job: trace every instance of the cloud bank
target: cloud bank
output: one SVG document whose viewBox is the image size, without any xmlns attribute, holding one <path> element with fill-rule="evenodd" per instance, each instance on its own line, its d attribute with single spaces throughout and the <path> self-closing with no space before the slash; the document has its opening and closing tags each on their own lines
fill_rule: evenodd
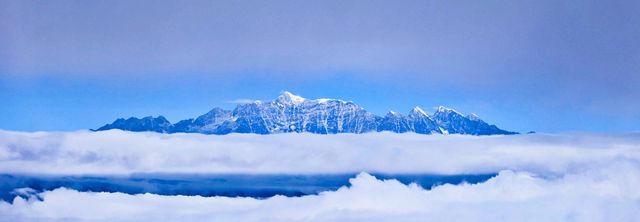
<svg viewBox="0 0 640 222">
<path fill-rule="evenodd" d="M 504 170 L 525 171 L 542 175 L 556 175 L 574 171 L 589 166 L 596 166 L 623 160 L 640 161 L 640 134 L 601 134 L 527 135 L 478 137 L 474 136 L 397 134 L 388 133 L 323 135 L 301 134 L 254 135 L 240 134 L 217 136 L 190 134 L 174 134 L 136 133 L 114 130 L 99 132 L 43 132 L 31 133 L 0 131 L 0 173 L 63 174 L 100 174 L 165 173 L 329 173 L 358 172 L 456 174 L 477 173 L 492 173 Z"/>
<path fill-rule="evenodd" d="M 352 186 L 300 197 L 276 196 L 268 199 L 186 196 L 164 196 L 152 194 L 138 194 L 82 192 L 62 188 L 36 194 L 30 189 L 19 189 L 13 203 L 0 202 L 0 221 L 130 221 L 151 220 L 174 221 L 479 221 L 635 221 L 640 214 L 640 134 L 582 134 L 497 136 L 483 137 L 378 133 L 357 135 L 349 134 L 327 135 L 298 134 L 254 135 L 235 134 L 222 136 L 183 134 L 134 133 L 119 131 L 89 132 L 43 132 L 31 133 L 0 131 L 0 173 L 29 173 L 51 175 L 82 174 L 125 174 L 139 172 L 239 173 L 328 173 L 361 171 L 370 172 L 459 174 L 464 173 L 499 172 L 497 176 L 479 184 L 440 185 L 427 190 L 415 184 L 406 185 L 394 180 L 380 180 L 364 172 L 349 181 Z"/>
<path fill-rule="evenodd" d="M 40 194 L 44 201 L 37 201 L 37 196 L 27 200 L 17 196 L 13 204 L 0 202 L 0 212 L 5 220 L 18 221 L 34 221 L 39 220 L 56 221 L 81 220 L 104 221 L 135 221 L 144 220 L 179 221 L 408 221 L 635 221 L 640 215 L 640 164 L 632 161 L 620 161 L 601 167 L 568 174 L 558 178 L 546 179 L 525 172 L 503 171 L 497 176 L 484 183 L 472 185 L 444 185 L 426 190 L 414 184 L 404 185 L 395 180 L 379 180 L 364 172 L 350 180 L 351 186 L 314 195 L 292 198 L 278 196 L 268 199 L 186 196 L 160 196 L 151 194 L 133 195 L 118 193 L 85 193 L 61 188 Z"/>
</svg>

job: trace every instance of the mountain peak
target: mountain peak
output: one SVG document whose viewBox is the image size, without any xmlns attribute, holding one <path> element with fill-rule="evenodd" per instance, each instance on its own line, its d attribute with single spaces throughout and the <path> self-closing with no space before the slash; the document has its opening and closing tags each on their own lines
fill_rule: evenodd
<svg viewBox="0 0 640 222">
<path fill-rule="evenodd" d="M 158 117 L 148 116 L 142 118 L 141 120 L 153 121 L 157 121 L 168 122 L 168 121 L 164 116 L 160 115 Z M 133 120 L 139 120 L 139 119 L 135 117 L 131 117 L 128 119 Z"/>
<path fill-rule="evenodd" d="M 419 106 L 415 106 L 410 113 L 411 114 L 419 116 L 421 115 L 424 116 L 428 116 L 428 114 L 422 110 Z"/>
<path fill-rule="evenodd" d="M 390 110 L 387 114 L 387 116 L 400 116 L 401 114 L 392 110 Z"/>
<path fill-rule="evenodd" d="M 288 91 L 284 91 L 281 95 L 277 97 L 276 102 L 278 102 L 282 104 L 298 104 L 304 102 L 306 99 L 300 96 L 294 94 Z"/>
<path fill-rule="evenodd" d="M 436 112 L 437 113 L 447 113 L 452 112 L 462 115 L 461 113 L 451 108 L 450 108 L 443 106 L 438 106 Z"/>
<path fill-rule="evenodd" d="M 467 118 L 473 120 L 480 120 L 480 117 L 474 113 L 472 113 L 468 115 Z"/>
<path fill-rule="evenodd" d="M 215 114 L 213 113 L 218 113 L 225 112 L 225 110 L 219 107 L 215 107 L 208 112 L 208 113 Z"/>
<path fill-rule="evenodd" d="M 378 116 L 350 101 L 323 98 L 317 99 L 307 99 L 284 90 L 276 99 L 269 102 L 252 101 L 254 103 L 239 103 L 233 111 L 216 108 L 196 118 L 188 119 L 172 124 L 162 116 L 154 117 L 150 116 L 140 119 L 133 117 L 125 120 L 121 118 L 96 130 L 118 129 L 132 131 L 152 131 L 162 133 L 197 133 L 214 134 L 247 133 L 265 134 L 295 132 L 305 132 L 323 134 L 348 133 L 359 133 L 389 131 L 398 133 L 413 132 L 420 134 L 465 134 L 476 135 L 515 134 L 498 128 L 482 121 L 474 114 L 465 116 L 450 108 L 439 106 L 434 114 L 430 116 L 419 107 L 414 107 L 407 116 L 398 112 L 390 111 L 384 116 Z"/>
</svg>

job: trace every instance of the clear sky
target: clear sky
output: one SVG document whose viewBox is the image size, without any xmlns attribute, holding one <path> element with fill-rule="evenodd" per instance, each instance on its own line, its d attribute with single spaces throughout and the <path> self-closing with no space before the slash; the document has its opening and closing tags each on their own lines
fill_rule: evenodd
<svg viewBox="0 0 640 222">
<path fill-rule="evenodd" d="M 508 130 L 553 132 L 576 131 L 599 131 L 612 132 L 640 130 L 640 1 L 320 1 L 0 1 L 0 130 L 71 130 L 96 128 L 119 117 L 163 115 L 173 122 L 198 116 L 217 106 L 232 109 L 238 99 L 272 100 L 284 89 L 308 98 L 330 97 L 354 101 L 373 113 L 384 115 L 389 109 L 406 113 L 416 104 L 428 111 L 438 105 L 445 105 L 466 113 L 475 113 L 485 120 Z"/>
</svg>

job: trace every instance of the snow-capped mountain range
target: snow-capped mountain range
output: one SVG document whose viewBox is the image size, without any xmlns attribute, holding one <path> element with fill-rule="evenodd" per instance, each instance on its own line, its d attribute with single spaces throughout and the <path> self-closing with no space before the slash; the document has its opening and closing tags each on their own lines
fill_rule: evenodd
<svg viewBox="0 0 640 222">
<path fill-rule="evenodd" d="M 353 102 L 334 99 L 307 99 L 285 91 L 274 100 L 269 102 L 255 101 L 251 103 L 239 104 L 233 111 L 216 108 L 194 119 L 186 119 L 173 124 L 162 116 L 138 118 L 133 117 L 126 119 L 121 118 L 96 130 L 97 131 L 116 129 L 128 131 L 150 131 L 164 133 L 192 133 L 215 134 L 244 133 L 269 134 L 277 133 L 302 132 L 321 134 L 352 133 L 359 133 L 389 131 L 399 133 L 412 132 L 423 134 L 509 135 L 518 133 L 504 130 L 485 122 L 474 114 L 466 116 L 452 109 L 441 106 L 431 116 L 418 107 L 413 108 L 407 115 L 391 111 L 382 117 L 369 112 Z"/>
</svg>

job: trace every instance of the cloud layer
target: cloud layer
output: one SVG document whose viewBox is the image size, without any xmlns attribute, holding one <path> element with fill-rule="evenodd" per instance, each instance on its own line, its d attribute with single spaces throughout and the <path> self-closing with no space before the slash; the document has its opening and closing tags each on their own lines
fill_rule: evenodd
<svg viewBox="0 0 640 222">
<path fill-rule="evenodd" d="M 119 131 L 89 132 L 45 132 L 31 133 L 0 131 L 0 173 L 33 173 L 50 175 L 83 174 L 123 174 L 139 172 L 238 173 L 328 173 L 361 171 L 401 173 L 405 172 L 454 174 L 488 172 L 501 172 L 495 177 L 479 184 L 440 185 L 428 190 L 414 184 L 406 185 L 394 180 L 380 180 L 364 172 L 350 180 L 351 186 L 302 197 L 277 196 L 266 199 L 139 194 L 80 192 L 63 188 L 34 195 L 29 189 L 22 189 L 12 204 L 0 201 L 0 221 L 87 221 L 128 221 L 151 220 L 176 221 L 403 221 L 635 221 L 640 214 L 640 134 L 583 134 L 498 136 L 484 137 L 378 133 L 357 135 L 350 134 L 324 135 L 301 134 L 251 135 L 236 134 L 221 136 L 182 134 L 135 133 Z"/>
<path fill-rule="evenodd" d="M 585 134 L 500 136 L 480 137 L 473 136 L 398 134 L 387 133 L 322 135 L 302 134 L 253 135 L 237 134 L 222 136 L 212 136 L 192 134 L 174 134 L 136 133 L 114 130 L 99 132 L 43 132 L 31 133 L 0 131 L 0 173 L 71 174 L 119 174 L 160 172 L 171 173 L 328 173 L 358 172 L 458 174 L 465 173 L 491 173 L 507 170 L 523 171 L 547 175 L 571 172 L 587 165 L 595 166 L 621 160 L 640 161 L 640 134 L 618 134 L 606 135 Z"/>
<path fill-rule="evenodd" d="M 0 212 L 5 220 L 18 221 L 32 221 L 39 220 L 56 221 L 79 220 L 106 221 L 136 221 L 143 220 L 182 221 L 370 221 L 635 221 L 640 215 L 640 192 L 637 188 L 640 184 L 640 164 L 630 161 L 619 161 L 600 168 L 590 169 L 564 175 L 558 178 L 546 179 L 525 172 L 503 171 L 496 177 L 484 183 L 473 185 L 444 185 L 426 190 L 414 184 L 405 185 L 393 180 L 379 180 L 363 172 L 351 181 L 351 186 L 315 195 L 292 198 L 278 196 L 268 199 L 186 196 L 160 196 L 151 194 L 133 195 L 118 193 L 86 193 L 63 189 L 59 189 L 40 194 L 44 200 L 16 198 L 13 204 L 0 202 Z"/>
</svg>

